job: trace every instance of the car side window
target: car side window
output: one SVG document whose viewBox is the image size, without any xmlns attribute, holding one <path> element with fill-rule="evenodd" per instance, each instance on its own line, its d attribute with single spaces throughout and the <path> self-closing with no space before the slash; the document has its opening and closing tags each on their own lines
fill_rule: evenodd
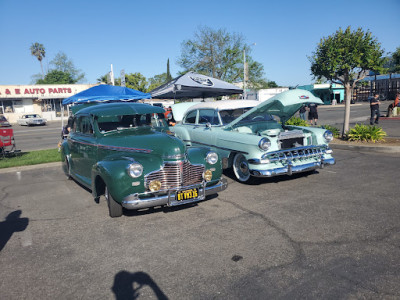
<svg viewBox="0 0 400 300">
<path fill-rule="evenodd" d="M 184 124 L 195 124 L 196 120 L 197 110 L 194 110 L 187 114 L 186 118 L 185 119 Z"/>
<path fill-rule="evenodd" d="M 219 125 L 219 120 L 217 111 L 216 111 L 212 109 L 202 109 L 204 110 L 199 110 L 199 124 L 205 124 L 209 123 L 212 125 Z"/>
<path fill-rule="evenodd" d="M 94 133 L 93 132 L 92 126 L 90 120 L 90 118 L 86 116 L 83 116 L 81 119 L 80 125 L 81 131 L 82 134 L 86 134 L 90 135 Z"/>
</svg>

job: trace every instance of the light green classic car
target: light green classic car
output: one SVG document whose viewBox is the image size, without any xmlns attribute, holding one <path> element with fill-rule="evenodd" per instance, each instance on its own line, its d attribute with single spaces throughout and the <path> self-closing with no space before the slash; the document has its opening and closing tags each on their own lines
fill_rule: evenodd
<svg viewBox="0 0 400 300">
<path fill-rule="evenodd" d="M 267 177 L 308 171 L 336 163 L 328 144 L 334 138 L 331 132 L 322 128 L 291 126 L 285 124 L 302 106 L 309 103 L 324 104 L 321 100 L 306 90 L 289 90 L 273 97 L 263 102 L 244 100 L 232 100 L 209 102 L 197 102 L 177 104 L 172 107 L 174 117 L 178 124 L 170 129 L 189 146 L 203 146 L 212 147 L 226 162 L 225 167 L 231 167 L 236 178 L 241 182 L 247 182 L 252 176 L 259 177 Z"/>
<path fill-rule="evenodd" d="M 98 199 L 101 195 L 105 195 L 111 217 L 120 217 L 123 213 L 123 207 L 127 209 L 139 209 L 157 206 L 174 206 L 203 200 L 207 195 L 214 194 L 227 188 L 226 180 L 221 177 L 222 171 L 221 160 L 216 153 L 205 147 L 191 148 L 187 149 L 183 142 L 169 133 L 168 127 L 164 118 L 164 110 L 159 107 L 136 103 L 108 103 L 94 105 L 80 109 L 75 113 L 70 134 L 62 144 L 61 150 L 64 171 L 68 177 L 72 178 L 92 191 L 93 197 Z"/>
</svg>

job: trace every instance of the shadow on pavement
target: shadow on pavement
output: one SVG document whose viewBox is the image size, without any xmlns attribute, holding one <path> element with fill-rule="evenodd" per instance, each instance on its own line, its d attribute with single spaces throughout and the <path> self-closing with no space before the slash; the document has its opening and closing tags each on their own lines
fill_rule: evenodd
<svg viewBox="0 0 400 300">
<path fill-rule="evenodd" d="M 139 272 L 131 273 L 127 271 L 121 271 L 116 274 L 114 279 L 114 283 L 111 289 L 115 295 L 117 300 L 128 299 L 138 299 L 140 295 L 140 290 L 144 287 L 150 287 L 154 293 L 157 298 L 163 300 L 167 300 L 168 298 L 164 293 L 147 273 L 143 272 Z"/>
<path fill-rule="evenodd" d="M 17 210 L 10 213 L 3 222 L 0 222 L 0 251 L 2 250 L 10 239 L 14 232 L 19 232 L 24 231 L 27 227 L 29 222 L 29 218 L 20 218 L 22 212 L 21 210 Z"/>
</svg>

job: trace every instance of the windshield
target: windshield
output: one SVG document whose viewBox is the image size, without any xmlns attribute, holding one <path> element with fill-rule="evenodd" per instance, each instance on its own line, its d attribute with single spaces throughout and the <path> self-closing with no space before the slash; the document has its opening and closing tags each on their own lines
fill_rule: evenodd
<svg viewBox="0 0 400 300">
<path fill-rule="evenodd" d="M 228 110 L 223 110 L 219 111 L 220 115 L 223 125 L 229 124 L 231 122 L 246 112 L 252 108 L 253 107 L 248 107 L 250 108 L 240 108 Z"/>
<path fill-rule="evenodd" d="M 25 118 L 40 118 L 40 116 L 36 114 L 32 114 L 30 115 L 26 115 Z"/>
<path fill-rule="evenodd" d="M 98 118 L 98 125 L 100 132 L 105 133 L 111 131 L 117 130 L 121 130 L 135 128 L 153 128 L 168 127 L 164 117 L 164 113 L 143 114 L 131 115 L 109 116 L 103 116 Z"/>
</svg>

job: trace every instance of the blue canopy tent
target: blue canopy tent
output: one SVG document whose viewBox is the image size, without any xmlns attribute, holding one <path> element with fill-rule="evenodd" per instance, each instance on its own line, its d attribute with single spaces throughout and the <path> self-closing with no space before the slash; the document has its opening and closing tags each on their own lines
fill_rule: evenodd
<svg viewBox="0 0 400 300">
<path fill-rule="evenodd" d="M 63 100 L 62 103 L 63 105 L 72 104 L 76 104 L 94 102 L 99 102 L 106 101 L 104 102 L 113 101 L 129 101 L 143 99 L 150 99 L 151 97 L 150 93 L 145 93 L 125 87 L 106 85 L 97 85 L 72 96 Z"/>
<path fill-rule="evenodd" d="M 73 104 L 79 104 L 99 102 L 125 101 L 135 101 L 141 99 L 151 99 L 151 94 L 142 92 L 132 89 L 125 87 L 106 85 L 102 84 L 90 88 L 83 91 L 63 100 L 62 103 L 64 105 Z M 64 122 L 63 117 L 64 113 L 62 110 L 62 127 L 64 127 Z"/>
</svg>

